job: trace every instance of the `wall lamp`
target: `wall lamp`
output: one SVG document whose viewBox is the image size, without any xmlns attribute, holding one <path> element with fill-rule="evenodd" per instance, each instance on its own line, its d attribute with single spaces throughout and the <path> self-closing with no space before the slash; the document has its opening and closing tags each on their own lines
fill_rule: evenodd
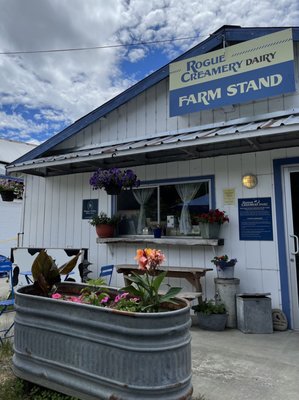
<svg viewBox="0 0 299 400">
<path fill-rule="evenodd" d="M 242 177 L 242 185 L 247 188 L 250 189 L 251 189 L 257 186 L 258 180 L 256 175 L 252 174 L 247 174 Z"/>
</svg>

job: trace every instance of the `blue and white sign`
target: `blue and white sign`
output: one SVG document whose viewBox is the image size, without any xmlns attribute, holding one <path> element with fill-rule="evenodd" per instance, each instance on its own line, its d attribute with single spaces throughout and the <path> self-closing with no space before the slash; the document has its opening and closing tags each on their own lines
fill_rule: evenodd
<svg viewBox="0 0 299 400">
<path fill-rule="evenodd" d="M 292 28 L 281 31 L 219 50 L 192 58 L 170 64 L 170 116 L 175 116 L 207 109 L 218 108 L 227 105 L 241 103 L 295 91 L 293 42 L 292 37 Z"/>
<path fill-rule="evenodd" d="M 83 200 L 82 207 L 82 219 L 91 219 L 93 216 L 98 214 L 98 199 L 85 199 L 87 200 Z"/>
<path fill-rule="evenodd" d="M 238 199 L 239 223 L 239 234 L 240 240 L 244 240 L 273 241 L 272 215 L 271 198 L 269 197 L 262 198 L 248 198 Z"/>
</svg>

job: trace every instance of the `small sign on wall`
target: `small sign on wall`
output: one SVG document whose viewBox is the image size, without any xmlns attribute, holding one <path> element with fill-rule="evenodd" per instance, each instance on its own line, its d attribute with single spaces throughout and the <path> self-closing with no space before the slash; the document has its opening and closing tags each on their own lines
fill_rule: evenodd
<svg viewBox="0 0 299 400">
<path fill-rule="evenodd" d="M 82 219 L 91 219 L 93 216 L 98 214 L 98 199 L 90 199 L 86 200 L 83 200 L 82 213 Z"/>
<path fill-rule="evenodd" d="M 236 202 L 235 195 L 235 189 L 233 188 L 231 189 L 223 189 L 223 197 L 224 205 L 235 205 L 235 200 Z"/>
<path fill-rule="evenodd" d="M 248 198 L 238 199 L 239 225 L 239 236 L 240 240 L 273 241 L 272 213 L 271 198 L 269 197 L 264 197 L 262 198 Z"/>
</svg>

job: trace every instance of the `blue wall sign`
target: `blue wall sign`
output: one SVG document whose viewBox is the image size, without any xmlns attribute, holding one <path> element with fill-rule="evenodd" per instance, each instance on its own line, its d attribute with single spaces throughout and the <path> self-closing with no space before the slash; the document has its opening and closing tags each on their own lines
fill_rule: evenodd
<svg viewBox="0 0 299 400">
<path fill-rule="evenodd" d="M 273 239 L 272 215 L 271 198 L 270 197 L 266 197 L 262 198 L 248 198 L 238 199 L 239 227 L 239 236 L 240 240 L 245 240 L 272 241 Z"/>
<path fill-rule="evenodd" d="M 82 213 L 82 219 L 91 219 L 93 216 L 98 214 L 98 199 L 90 199 L 86 200 L 83 200 Z"/>
</svg>

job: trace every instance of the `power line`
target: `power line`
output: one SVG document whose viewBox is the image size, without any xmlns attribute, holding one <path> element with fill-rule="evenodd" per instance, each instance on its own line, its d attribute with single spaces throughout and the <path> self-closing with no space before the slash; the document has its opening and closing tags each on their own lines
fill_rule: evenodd
<svg viewBox="0 0 299 400">
<path fill-rule="evenodd" d="M 179 41 L 194 39 L 197 39 L 201 36 L 196 36 L 194 37 L 185 37 L 181 38 L 169 39 L 153 41 L 143 42 L 139 42 L 127 44 L 122 44 L 108 45 L 88 47 L 76 48 L 57 49 L 41 50 L 18 51 L 6 51 L 0 52 L 0 55 L 9 55 L 28 54 L 47 53 L 64 52 L 83 51 L 114 48 L 125 47 L 131 47 L 143 45 L 147 45 Z"/>
</svg>

